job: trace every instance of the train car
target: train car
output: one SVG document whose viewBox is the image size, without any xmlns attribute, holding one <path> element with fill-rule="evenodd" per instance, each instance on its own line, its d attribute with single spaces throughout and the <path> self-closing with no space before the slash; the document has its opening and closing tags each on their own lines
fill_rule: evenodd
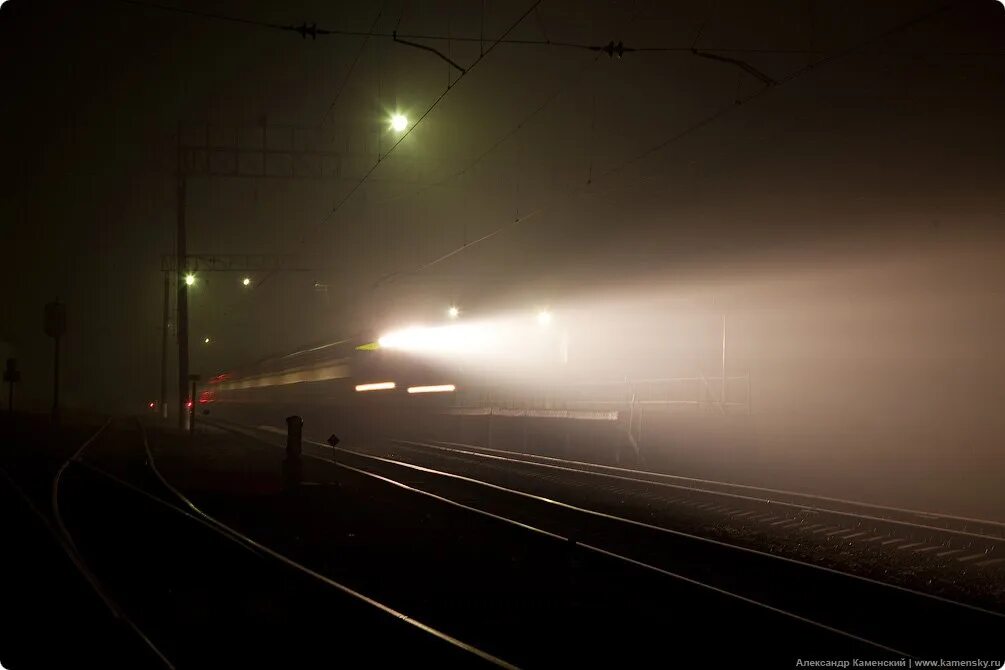
<svg viewBox="0 0 1005 670">
<path fill-rule="evenodd" d="M 635 463 L 645 458 L 648 443 L 663 443 L 671 423 L 676 431 L 696 419 L 743 414 L 743 396 L 749 395 L 740 376 L 726 381 L 731 387 L 744 391 L 726 406 L 717 393 L 722 381 L 701 376 L 594 378 L 595 369 L 581 363 L 572 372 L 568 364 L 570 339 L 567 332 L 519 332 L 509 339 L 518 346 L 508 349 L 477 326 L 449 325 L 426 328 L 409 328 L 377 338 L 352 338 L 308 347 L 212 377 L 200 398 L 216 415 L 252 425 L 283 426 L 284 417 L 295 414 L 304 417 L 306 433 L 320 439 L 333 433 L 348 441 L 389 438 L 436 439 L 616 463 Z"/>
</svg>

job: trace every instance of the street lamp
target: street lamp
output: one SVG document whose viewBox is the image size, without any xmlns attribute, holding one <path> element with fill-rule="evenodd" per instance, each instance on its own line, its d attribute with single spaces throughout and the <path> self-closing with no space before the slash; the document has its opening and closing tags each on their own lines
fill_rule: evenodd
<svg viewBox="0 0 1005 670">
<path fill-rule="evenodd" d="M 250 277 L 244 277 L 242 280 L 242 285 L 246 287 L 250 285 L 251 281 Z"/>
<path fill-rule="evenodd" d="M 211 340 L 210 337 L 205 337 L 204 340 L 204 344 L 209 344 Z"/>
<path fill-rule="evenodd" d="M 390 121 L 390 126 L 393 131 L 398 132 L 404 131 L 408 125 L 408 120 L 406 116 L 399 113 L 392 114 Z"/>
<path fill-rule="evenodd" d="M 455 319 L 459 317 L 460 311 L 458 307 L 454 306 L 450 306 L 447 311 L 448 318 Z"/>
<path fill-rule="evenodd" d="M 188 286 L 192 286 L 195 284 L 196 278 L 193 273 L 187 273 L 184 278 L 185 284 Z"/>
</svg>

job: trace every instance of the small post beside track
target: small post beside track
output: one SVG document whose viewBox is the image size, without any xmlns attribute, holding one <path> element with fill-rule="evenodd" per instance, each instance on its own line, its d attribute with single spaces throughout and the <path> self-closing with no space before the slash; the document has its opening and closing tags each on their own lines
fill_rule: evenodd
<svg viewBox="0 0 1005 670">
<path fill-rule="evenodd" d="M 302 436 L 303 418 L 297 415 L 293 415 L 286 418 L 287 431 L 286 457 L 283 463 L 283 481 L 284 489 L 288 491 L 298 487 L 301 481 L 302 469 L 301 457 L 302 453 Z"/>
</svg>

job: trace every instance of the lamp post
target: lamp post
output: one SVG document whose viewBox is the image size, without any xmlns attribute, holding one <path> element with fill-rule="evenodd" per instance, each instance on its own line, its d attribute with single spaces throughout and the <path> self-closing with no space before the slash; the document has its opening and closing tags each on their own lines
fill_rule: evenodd
<svg viewBox="0 0 1005 670">
<path fill-rule="evenodd" d="M 188 376 L 191 383 L 191 399 L 189 402 L 189 410 L 190 414 L 189 427 L 190 436 L 194 436 L 197 398 L 196 399 L 197 383 L 201 377 L 197 374 L 192 374 Z"/>
</svg>

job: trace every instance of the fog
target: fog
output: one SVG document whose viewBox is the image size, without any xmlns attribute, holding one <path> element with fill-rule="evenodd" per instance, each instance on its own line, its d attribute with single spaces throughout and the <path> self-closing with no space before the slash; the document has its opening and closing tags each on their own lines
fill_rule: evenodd
<svg viewBox="0 0 1005 670">
<path fill-rule="evenodd" d="M 909 497 L 934 507 L 1002 514 L 996 476 L 1001 469 L 1003 199 L 1005 110 L 1001 3 L 962 2 L 941 13 L 929 2 L 796 3 L 765 11 L 749 3 L 548 2 L 512 33 L 514 38 L 606 44 L 609 40 L 677 50 L 632 52 L 619 59 L 588 49 L 502 45 L 461 81 L 444 61 L 384 38 L 303 39 L 298 35 L 126 3 L 81 4 L 12 0 L 3 6 L 0 46 L 11 73 L 2 119 L 7 152 L 0 195 L 6 299 L 0 305 L 0 353 L 19 357 L 24 407 L 46 408 L 49 396 L 51 344 L 41 333 L 41 306 L 59 295 L 69 304 L 62 396 L 73 407 L 133 412 L 158 396 L 161 357 L 162 257 L 173 253 L 178 209 L 186 211 L 190 253 L 293 253 L 304 272 L 259 273 L 247 291 L 237 275 L 205 273 L 191 292 L 191 371 L 208 376 L 316 342 L 372 336 L 413 323 L 439 323 L 448 305 L 459 305 L 466 320 L 523 320 L 545 306 L 554 312 L 553 332 L 568 333 L 567 364 L 547 368 L 556 380 L 720 375 L 722 317 L 727 329 L 727 375 L 750 376 L 750 411 L 680 429 L 659 443 L 684 468 L 691 457 L 736 478 L 771 479 L 772 471 L 797 486 L 893 500 Z M 301 180 L 190 174 L 184 203 L 177 202 L 178 150 L 189 138 L 283 125 L 322 131 L 314 148 L 338 154 L 339 173 L 329 179 Z M 388 3 L 382 14 L 366 3 L 310 3 L 300 7 L 219 1 L 213 11 L 286 25 L 315 20 L 343 28 L 500 35 L 526 10 L 526 3 L 491 2 L 485 15 L 474 5 Z M 417 119 L 446 89 L 450 92 L 391 155 L 387 113 L 398 109 Z M 693 46 L 740 55 L 780 83 L 761 92 L 759 79 L 689 51 Z M 451 57 L 470 66 L 484 45 L 439 40 Z M 170 329 L 168 361 L 175 389 L 175 329 Z"/>
<path fill-rule="evenodd" d="M 965 243 L 921 245 L 895 252 L 819 257 L 813 262 L 761 262 L 743 271 L 696 272 L 688 279 L 665 280 L 657 274 L 621 280 L 613 288 L 602 272 L 542 306 L 527 302 L 519 309 L 465 312 L 449 336 L 434 329 L 428 339 L 439 338 L 437 347 L 417 347 L 411 353 L 449 369 L 460 365 L 480 383 L 521 387 L 530 398 L 550 397 L 559 406 L 574 395 L 570 387 L 620 381 L 649 401 L 670 398 L 645 380 L 700 376 L 709 379 L 711 406 L 677 412 L 663 424 L 655 418 L 642 446 L 643 455 L 701 475 L 713 474 L 742 482 L 786 485 L 797 489 L 878 502 L 1002 518 L 1005 511 L 1000 481 L 1005 414 L 1001 407 L 1005 377 L 1003 290 L 1000 237 L 986 235 Z M 726 376 L 747 379 L 730 381 L 726 417 L 716 409 L 723 358 L 723 320 L 726 328 Z M 545 306 L 553 316 L 545 328 L 534 317 Z M 426 323 L 450 330 L 447 314 Z"/>
</svg>

